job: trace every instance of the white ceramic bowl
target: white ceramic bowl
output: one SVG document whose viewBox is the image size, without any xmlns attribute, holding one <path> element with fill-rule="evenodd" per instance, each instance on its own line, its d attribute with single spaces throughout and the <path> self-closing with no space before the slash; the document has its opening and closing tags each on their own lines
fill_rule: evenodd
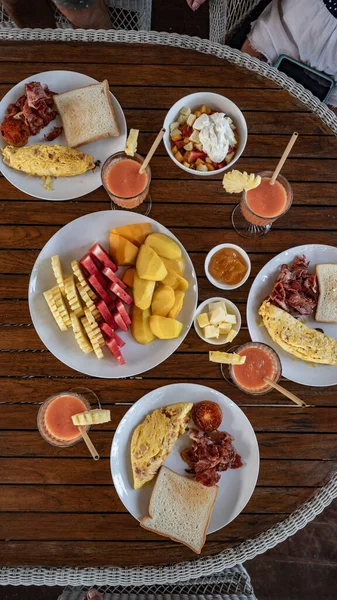
<svg viewBox="0 0 337 600">
<path fill-rule="evenodd" d="M 224 243 L 216 246 L 210 250 L 206 257 L 204 265 L 205 272 L 208 279 L 214 286 L 220 289 L 225 290 L 232 290 L 237 288 L 244 284 L 248 278 L 250 274 L 251 270 L 251 262 L 249 257 L 247 253 L 241 247 L 234 244 L 228 243 Z M 222 283 L 218 281 L 210 274 L 209 269 L 209 264 L 211 259 L 215 253 L 224 248 L 231 248 L 239 252 L 246 263 L 248 268 L 246 273 L 242 280 L 237 284 L 233 285 Z"/>
<path fill-rule="evenodd" d="M 226 342 L 226 335 L 220 335 L 219 338 L 207 339 L 206 338 L 203 333 L 203 329 L 198 325 L 197 318 L 198 315 L 204 312 L 208 312 L 207 306 L 211 303 L 221 301 L 225 302 L 228 314 L 235 314 L 237 322 L 232 328 L 236 331 L 236 335 L 238 334 L 241 328 L 241 315 L 239 310 L 235 304 L 229 300 L 225 298 L 221 297 L 214 297 L 205 301 L 199 305 L 195 313 L 194 320 L 194 326 L 195 330 L 201 339 L 208 343 L 212 345 L 223 345 L 230 342 Z"/>
<path fill-rule="evenodd" d="M 247 142 L 247 127 L 245 119 L 241 111 L 236 104 L 227 98 L 219 94 L 211 92 L 197 92 L 184 97 L 177 101 L 168 112 L 164 121 L 165 134 L 163 139 L 165 147 L 170 157 L 175 164 L 188 173 L 200 176 L 209 176 L 218 174 L 232 168 L 234 164 L 238 159 L 244 150 Z M 170 125 L 175 121 L 178 116 L 180 109 L 184 106 L 190 107 L 193 111 L 204 104 L 211 109 L 226 113 L 233 121 L 237 129 L 239 137 L 239 142 L 237 146 L 235 155 L 230 163 L 221 169 L 206 172 L 194 170 L 186 167 L 176 160 L 171 150 L 170 133 Z"/>
</svg>

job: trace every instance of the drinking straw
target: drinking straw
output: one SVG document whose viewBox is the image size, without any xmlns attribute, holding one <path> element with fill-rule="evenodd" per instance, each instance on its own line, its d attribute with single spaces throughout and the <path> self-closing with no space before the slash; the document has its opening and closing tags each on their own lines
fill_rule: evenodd
<svg viewBox="0 0 337 600">
<path fill-rule="evenodd" d="M 294 132 L 285 149 L 281 157 L 279 162 L 276 167 L 270 181 L 270 185 L 274 185 L 275 182 L 288 156 L 292 148 L 298 137 L 298 133 Z"/>
<path fill-rule="evenodd" d="M 162 128 L 159 132 L 150 149 L 139 170 L 139 174 L 142 174 L 145 170 L 149 163 L 152 157 L 160 143 L 163 137 L 165 132 L 165 128 Z"/>
<path fill-rule="evenodd" d="M 85 443 L 94 460 L 98 460 L 101 458 L 100 457 L 97 451 L 89 437 L 85 426 L 78 426 L 78 428 Z"/>
<path fill-rule="evenodd" d="M 298 405 L 304 407 L 308 406 L 304 401 L 294 394 L 290 392 L 282 386 L 267 377 L 264 377 L 264 381 L 267 383 L 272 387 L 278 391 Z"/>
</svg>

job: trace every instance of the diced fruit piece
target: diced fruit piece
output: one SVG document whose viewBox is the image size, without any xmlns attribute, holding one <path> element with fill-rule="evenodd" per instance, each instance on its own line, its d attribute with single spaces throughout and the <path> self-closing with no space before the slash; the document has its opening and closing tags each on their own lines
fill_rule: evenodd
<svg viewBox="0 0 337 600">
<path fill-rule="evenodd" d="M 200 110 L 200 112 L 203 114 L 204 113 L 208 115 L 210 115 L 212 111 L 211 111 L 210 107 L 209 109 L 206 105 L 203 105 Z"/>
<path fill-rule="evenodd" d="M 204 329 L 204 334 L 206 339 L 218 338 L 220 333 L 219 330 L 219 328 L 213 325 L 207 325 Z"/>
<path fill-rule="evenodd" d="M 124 365 L 125 361 L 123 357 L 119 347 L 117 343 L 114 339 L 108 339 L 106 343 L 107 346 L 120 365 Z"/>
<path fill-rule="evenodd" d="M 81 323 L 75 313 L 71 313 L 71 322 L 75 338 L 81 350 L 86 354 L 87 354 L 93 351 L 93 348 L 86 335 L 83 328 Z"/>
<path fill-rule="evenodd" d="M 190 152 L 187 158 L 188 162 L 192 163 L 196 162 L 197 159 L 200 158 L 204 160 L 206 156 L 204 152 L 198 150 L 194 150 Z"/>
<path fill-rule="evenodd" d="M 122 277 L 122 281 L 127 285 L 125 286 L 132 288 L 134 283 L 134 276 L 136 271 L 135 268 L 127 268 L 124 273 Z"/>
<path fill-rule="evenodd" d="M 199 131 L 197 130 L 193 130 L 193 132 L 190 136 L 190 141 L 194 143 L 198 143 L 200 142 L 200 138 Z"/>
<path fill-rule="evenodd" d="M 119 327 L 124 331 L 127 331 L 128 329 L 128 328 L 122 317 L 120 313 L 116 310 L 113 314 L 114 319 Z"/>
<path fill-rule="evenodd" d="M 180 257 L 180 258 L 172 260 L 167 258 L 161 257 L 167 269 L 169 268 L 172 269 L 180 275 L 184 275 L 185 265 L 185 260 L 183 256 Z"/>
<path fill-rule="evenodd" d="M 91 326 L 92 338 L 94 335 L 95 339 L 93 341 L 99 345 L 100 346 L 104 346 L 105 343 L 98 324 L 93 316 L 93 315 L 89 309 L 85 309 L 85 317 L 90 325 Z"/>
<path fill-rule="evenodd" d="M 156 252 L 147 244 L 143 244 L 140 248 L 137 258 L 136 267 L 137 273 L 140 278 L 149 280 L 154 281 L 160 281 L 164 279 L 167 274 L 167 270 L 163 262 Z"/>
<path fill-rule="evenodd" d="M 175 142 L 175 147 L 176 145 L 177 150 L 181 150 L 181 148 L 183 148 L 186 142 L 183 139 Z"/>
<path fill-rule="evenodd" d="M 110 410 L 106 409 L 93 409 L 93 410 L 82 412 L 84 413 L 79 413 L 72 416 L 72 421 L 75 426 L 80 426 L 100 424 L 106 423 L 111 421 L 111 415 Z"/>
<path fill-rule="evenodd" d="M 110 267 L 105 267 L 102 272 L 108 279 L 114 283 L 117 283 L 122 289 L 126 289 L 126 284 L 117 277 Z"/>
<path fill-rule="evenodd" d="M 175 141 L 177 140 L 173 139 L 176 137 L 180 139 L 181 139 L 182 135 L 181 134 L 181 130 L 179 128 L 180 124 L 178 122 L 178 127 L 172 130 L 171 133 L 171 139 Z"/>
<path fill-rule="evenodd" d="M 100 318 L 100 314 L 97 309 L 94 303 L 94 300 L 97 300 L 97 296 L 89 286 L 87 283 L 84 287 L 79 283 L 77 283 L 76 287 L 83 302 L 86 306 L 93 314 L 93 315 L 96 320 Z M 89 297 L 89 289 L 91 294 Z"/>
<path fill-rule="evenodd" d="M 71 310 L 78 316 L 83 316 L 83 310 L 81 300 L 76 287 L 74 275 L 70 275 L 64 279 L 64 291 L 69 305 Z"/>
<path fill-rule="evenodd" d="M 44 297 L 51 312 L 57 324 L 61 331 L 66 331 L 70 324 L 70 319 L 68 311 L 64 303 L 59 286 L 55 286 L 55 287 L 43 293 Z"/>
<path fill-rule="evenodd" d="M 121 236 L 129 241 L 135 245 L 141 245 L 149 234 L 152 233 L 152 227 L 150 223 L 146 222 L 144 223 L 140 223 L 123 226 L 112 229 L 111 232 Z"/>
<path fill-rule="evenodd" d="M 180 114 L 188 116 L 191 114 L 191 109 L 189 107 L 185 106 L 183 106 L 180 110 Z"/>
<path fill-rule="evenodd" d="M 164 317 L 155 315 L 149 316 L 149 323 L 151 330 L 154 335 L 160 339 L 173 339 L 178 337 L 181 333 L 183 325 L 182 323 L 174 319 Z"/>
<path fill-rule="evenodd" d="M 203 152 L 203 145 L 199 142 L 200 143 L 195 143 L 195 149 L 198 151 Z"/>
<path fill-rule="evenodd" d="M 225 163 L 228 164 L 231 162 L 234 157 L 235 152 L 230 152 L 232 153 L 228 153 L 225 158 Z"/>
<path fill-rule="evenodd" d="M 206 163 L 201 159 L 199 157 L 196 161 L 196 166 L 203 165 Z"/>
<path fill-rule="evenodd" d="M 215 168 L 212 164 L 208 163 L 207 164 L 207 169 L 210 171 L 214 171 L 215 169 Z"/>
<path fill-rule="evenodd" d="M 80 264 L 77 260 L 73 260 L 71 263 L 71 267 L 75 276 L 77 277 L 78 282 L 84 285 L 86 284 L 86 280 L 81 269 L 81 265 Z"/>
<path fill-rule="evenodd" d="M 193 132 L 193 128 L 186 124 L 181 127 L 181 131 L 183 138 L 190 138 Z"/>
<path fill-rule="evenodd" d="M 102 287 L 105 288 L 107 287 L 107 283 L 94 261 L 90 254 L 88 252 L 80 261 L 81 266 L 82 266 L 89 275 L 94 275 Z"/>
<path fill-rule="evenodd" d="M 152 342 L 155 338 L 155 336 L 151 330 L 149 325 L 150 309 L 143 310 L 133 304 L 131 316 L 132 318 L 131 330 L 133 337 L 139 344 L 145 345 Z"/>
<path fill-rule="evenodd" d="M 91 275 L 89 278 L 89 282 L 95 290 L 100 297 L 108 304 L 111 302 L 111 297 L 98 280 L 96 276 L 97 275 Z"/>
<path fill-rule="evenodd" d="M 106 303 L 103 299 L 101 299 L 97 302 L 96 306 L 100 314 L 104 320 L 109 326 L 109 327 L 113 329 L 117 329 L 117 325 L 109 308 Z"/>
<path fill-rule="evenodd" d="M 169 318 L 176 319 L 181 310 L 183 306 L 185 295 L 184 291 L 179 290 L 175 290 L 175 302 L 172 308 L 167 315 Z"/>
<path fill-rule="evenodd" d="M 93 326 L 96 322 L 95 318 L 93 314 L 90 310 L 91 309 L 85 308 L 84 311 L 85 317 L 88 319 L 89 323 L 93 324 Z"/>
<path fill-rule="evenodd" d="M 177 259 L 181 257 L 182 253 L 180 246 L 174 240 L 167 236 L 163 234 L 159 233 L 152 233 L 147 237 L 144 244 L 149 246 L 160 256 L 168 259 L 173 260 Z"/>
<path fill-rule="evenodd" d="M 157 315 L 167 317 L 169 312 L 173 308 L 175 301 L 175 295 L 174 291 L 170 286 L 164 285 L 160 285 L 154 292 L 152 301 L 151 308 L 152 315 Z"/>
<path fill-rule="evenodd" d="M 119 313 L 122 317 L 124 321 L 127 326 L 131 324 L 131 320 L 129 315 L 126 310 L 124 305 L 120 299 L 119 298 L 116 302 L 116 308 Z"/>
<path fill-rule="evenodd" d="M 101 349 L 101 344 L 103 345 L 105 343 L 103 337 L 99 328 L 97 325 L 92 325 L 85 316 L 81 321 L 86 333 L 88 336 L 93 348 L 97 358 L 99 359 L 103 358 L 103 353 Z"/>
<path fill-rule="evenodd" d="M 221 161 L 223 162 L 217 163 L 213 162 L 213 164 L 216 170 L 221 169 L 226 165 L 225 161 Z"/>
<path fill-rule="evenodd" d="M 188 117 L 187 121 L 187 125 L 191 126 L 192 127 L 194 123 L 195 119 L 196 121 L 196 117 L 192 112 Z"/>
<path fill-rule="evenodd" d="M 131 242 L 127 239 L 116 233 L 110 232 L 109 240 L 110 244 L 110 253 L 113 258 L 119 266 L 135 264 L 136 259 L 138 251 L 138 247 Z"/>
<path fill-rule="evenodd" d="M 134 156 L 137 150 L 137 146 L 138 140 L 139 130 L 137 129 L 132 129 L 131 127 L 127 140 L 125 148 L 125 153 L 129 156 Z"/>
<path fill-rule="evenodd" d="M 62 266 L 61 261 L 58 255 L 55 255 L 51 257 L 51 260 L 52 268 L 57 284 L 63 294 L 64 292 L 64 275 Z"/>
<path fill-rule="evenodd" d="M 203 328 L 210 324 L 209 321 L 209 317 L 207 313 L 202 313 L 197 316 L 197 320 L 198 324 L 201 328 Z"/>
<path fill-rule="evenodd" d="M 153 295 L 155 287 L 156 282 L 151 280 L 141 279 L 136 272 L 134 278 L 133 292 L 134 300 L 135 305 L 142 310 L 148 309 L 151 305 Z"/>
<path fill-rule="evenodd" d="M 186 151 L 190 151 L 193 150 L 193 144 L 192 142 L 188 142 L 185 146 L 184 144 L 184 148 Z"/>
<path fill-rule="evenodd" d="M 117 334 L 108 324 L 104 322 L 100 322 L 99 325 L 100 329 L 104 332 L 107 337 L 113 339 L 117 342 L 118 346 L 122 347 L 126 344 L 125 343 Z"/>
<path fill-rule="evenodd" d="M 178 123 L 181 125 L 185 124 L 187 120 L 188 116 L 183 114 L 179 114 L 178 119 Z"/>
<path fill-rule="evenodd" d="M 131 296 L 123 289 L 116 283 L 112 283 L 109 287 L 110 290 L 124 302 L 129 305 L 132 304 L 133 300 Z"/>
<path fill-rule="evenodd" d="M 189 163 L 185 161 L 184 160 L 183 164 L 185 167 L 190 168 L 190 163 Z"/>
<path fill-rule="evenodd" d="M 179 126 L 179 122 L 177 121 L 173 121 L 175 122 L 171 123 L 170 128 L 170 132 L 172 133 L 176 128 L 177 130 Z"/>
<path fill-rule="evenodd" d="M 171 287 L 175 290 L 178 289 L 182 291 L 186 291 L 188 289 L 189 285 L 187 280 L 181 276 L 175 271 L 169 267 L 167 269 L 168 275 L 163 279 L 162 283 Z"/>
<path fill-rule="evenodd" d="M 172 147 L 172 153 L 175 154 L 176 154 L 176 153 L 178 150 L 178 148 L 176 144 Z"/>
<path fill-rule="evenodd" d="M 245 363 L 246 357 L 235 353 L 229 353 L 217 351 L 209 351 L 209 360 L 216 363 L 240 365 Z"/>
<path fill-rule="evenodd" d="M 196 117 L 197 118 L 201 115 L 201 111 L 198 111 L 198 110 L 194 112 L 194 114 Z"/>
<path fill-rule="evenodd" d="M 175 157 L 178 162 L 182 162 L 184 161 L 184 157 L 179 150 L 178 150 L 175 155 Z"/>
<path fill-rule="evenodd" d="M 198 164 L 196 168 L 198 171 L 205 172 L 209 170 L 206 165 L 202 164 Z"/>
<path fill-rule="evenodd" d="M 95 257 L 100 263 L 106 267 L 108 267 L 114 271 L 114 273 L 117 269 L 117 268 L 116 264 L 112 261 L 110 257 L 104 249 L 99 243 L 95 243 L 89 250 L 89 253 Z"/>
</svg>

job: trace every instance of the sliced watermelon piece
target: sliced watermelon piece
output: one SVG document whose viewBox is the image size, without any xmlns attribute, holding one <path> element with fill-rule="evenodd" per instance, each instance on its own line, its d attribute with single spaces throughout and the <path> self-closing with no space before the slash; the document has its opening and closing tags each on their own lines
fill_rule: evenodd
<svg viewBox="0 0 337 600">
<path fill-rule="evenodd" d="M 112 260 L 105 250 L 104 249 L 99 243 L 95 243 L 89 250 L 89 253 L 92 255 L 102 263 L 105 267 L 109 267 L 113 272 L 117 271 L 117 266 Z"/>
<path fill-rule="evenodd" d="M 124 302 L 129 305 L 133 302 L 133 300 L 131 296 L 116 283 L 112 283 L 107 287 L 117 296 Z"/>
<path fill-rule="evenodd" d="M 114 330 L 118 328 L 118 327 L 108 306 L 104 300 L 100 299 L 96 304 L 96 306 L 105 322 Z"/>
<path fill-rule="evenodd" d="M 98 268 L 94 262 L 90 254 L 86 254 L 80 261 L 80 263 L 84 268 L 86 272 L 90 275 L 94 275 L 97 279 L 101 286 L 105 289 L 107 288 L 107 282 Z"/>
<path fill-rule="evenodd" d="M 113 339 L 114 339 L 119 347 L 123 347 L 125 344 L 124 340 L 123 340 L 116 334 L 114 330 L 109 327 L 109 325 L 105 322 L 99 322 L 99 326 L 100 328 L 108 338 Z"/>
<path fill-rule="evenodd" d="M 187 157 L 188 162 L 190 163 L 194 163 L 198 158 L 202 160 L 203 160 L 206 158 L 206 154 L 202 151 L 194 150 L 191 151 L 190 151 Z"/>
<path fill-rule="evenodd" d="M 126 289 L 126 284 L 117 277 L 114 273 L 110 267 L 105 267 L 102 272 L 108 279 L 114 283 L 117 283 L 122 289 Z"/>
<path fill-rule="evenodd" d="M 108 292 L 103 286 L 99 280 L 96 275 L 90 275 L 89 280 L 89 282 L 94 289 L 97 293 L 104 301 L 107 305 L 108 304 L 112 301 L 111 297 Z"/>
<path fill-rule="evenodd" d="M 106 339 L 106 344 L 111 352 L 113 354 L 117 361 L 120 365 L 124 365 L 125 361 L 123 357 L 119 347 L 115 339 Z"/>
<path fill-rule="evenodd" d="M 193 131 L 193 128 L 185 123 L 185 124 L 179 127 L 180 131 L 181 131 L 182 135 L 184 138 L 188 138 L 192 135 Z"/>
<path fill-rule="evenodd" d="M 128 331 L 128 328 L 120 313 L 116 310 L 113 314 L 113 317 L 119 328 L 123 330 L 124 331 Z"/>
<path fill-rule="evenodd" d="M 129 315 L 127 312 L 125 307 L 123 303 L 120 299 L 118 299 L 115 304 L 117 311 L 119 312 L 122 317 L 124 321 L 127 326 L 131 324 L 131 320 Z"/>
</svg>

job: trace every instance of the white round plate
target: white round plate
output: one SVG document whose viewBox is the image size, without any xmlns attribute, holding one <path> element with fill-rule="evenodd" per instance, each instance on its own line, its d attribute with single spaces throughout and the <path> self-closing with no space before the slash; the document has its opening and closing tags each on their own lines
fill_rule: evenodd
<svg viewBox="0 0 337 600">
<path fill-rule="evenodd" d="M 252 341 L 262 342 L 270 345 L 278 354 L 281 360 L 282 368 L 282 374 L 291 381 L 304 385 L 323 387 L 337 384 L 337 367 L 332 365 L 323 365 L 302 361 L 283 350 L 277 343 L 273 341 L 264 327 L 260 325 L 258 310 L 265 298 L 270 294 L 282 264 L 291 264 L 295 257 L 304 255 L 310 263 L 309 268 L 313 273 L 316 264 L 327 262 L 337 263 L 337 247 L 317 244 L 310 244 L 295 247 L 281 253 L 269 261 L 261 270 L 256 277 L 251 287 L 247 303 L 247 323 Z M 305 317 L 306 324 L 313 328 L 322 328 L 325 334 L 337 339 L 337 324 L 321 323 L 314 320 L 313 316 Z"/>
<path fill-rule="evenodd" d="M 223 420 L 219 430 L 224 430 L 235 437 L 234 445 L 237 451 L 242 457 L 243 465 L 240 469 L 230 469 L 223 473 L 218 484 L 219 489 L 217 498 L 207 533 L 212 533 L 224 527 L 239 515 L 250 499 L 255 488 L 259 470 L 259 450 L 257 440 L 253 429 L 248 419 L 239 407 L 226 396 L 215 390 L 206 386 L 188 383 L 165 386 L 152 391 L 144 396 L 133 405 L 120 422 L 113 439 L 110 462 L 112 475 L 116 490 L 125 507 L 138 521 L 148 514 L 149 502 L 155 481 L 138 490 L 134 490 L 130 454 L 130 445 L 133 432 L 137 425 L 141 423 L 149 413 L 158 408 L 180 402 L 191 402 L 196 403 L 202 400 L 210 400 L 219 404 L 223 413 Z M 183 434 L 175 444 L 171 453 L 164 464 L 168 467 L 182 475 L 186 475 L 187 466 L 180 456 L 180 452 L 190 444 L 189 435 Z"/>
<path fill-rule="evenodd" d="M 187 334 L 192 324 L 197 302 L 197 280 L 193 265 L 186 251 L 175 236 L 166 228 L 154 220 L 139 214 L 127 211 L 107 210 L 86 215 L 71 222 L 62 228 L 49 240 L 40 253 L 33 268 L 30 279 L 28 296 L 30 312 L 34 326 L 40 338 L 50 352 L 66 365 L 86 375 L 104 378 L 118 378 L 131 376 L 148 371 L 164 361 L 178 348 Z M 86 355 L 81 352 L 71 331 L 61 332 L 53 318 L 43 296 L 43 292 L 54 286 L 55 282 L 51 266 L 51 256 L 59 254 L 66 275 L 72 273 L 70 264 L 73 259 L 82 259 L 94 242 L 98 242 L 108 251 L 110 229 L 115 227 L 149 221 L 154 231 L 168 235 L 180 245 L 186 264 L 184 277 L 189 281 L 189 288 L 186 292 L 184 306 L 178 318 L 183 324 L 182 334 L 174 340 L 156 340 L 147 345 L 140 345 L 133 338 L 130 332 L 117 331 L 126 343 L 122 350 L 126 365 L 120 366 L 111 354 L 108 348 L 103 348 L 104 358 L 99 361 L 93 353 Z"/>
<path fill-rule="evenodd" d="M 74 199 L 89 193 L 101 186 L 101 175 L 99 166 L 93 171 L 72 177 L 52 178 L 52 184 L 53 190 L 47 190 L 42 186 L 43 182 L 41 178 L 28 176 L 24 173 L 15 170 L 4 164 L 0 157 L 0 169 L 4 176 L 16 187 L 27 194 L 40 199 L 57 201 Z M 37 81 L 48 85 L 49 89 L 59 94 L 74 89 L 97 83 L 96 79 L 80 73 L 68 71 L 58 70 L 44 72 L 30 76 L 13 87 L 3 98 L 0 103 L 0 124 L 5 117 L 8 105 L 15 102 L 24 93 L 25 83 L 32 81 Z M 93 156 L 95 161 L 99 160 L 102 164 L 111 154 L 123 150 L 125 146 L 127 130 L 125 117 L 121 107 L 116 98 L 111 94 L 112 101 L 120 131 L 120 136 L 102 139 L 79 147 L 84 152 Z M 45 140 L 44 136 L 56 126 L 61 126 L 61 120 L 58 115 L 48 126 L 44 128 L 35 136 L 30 136 L 27 145 L 38 144 L 52 144 L 67 145 L 64 133 L 50 143 Z M 0 135 L 0 148 L 4 148 L 6 144 L 4 139 Z"/>
</svg>

